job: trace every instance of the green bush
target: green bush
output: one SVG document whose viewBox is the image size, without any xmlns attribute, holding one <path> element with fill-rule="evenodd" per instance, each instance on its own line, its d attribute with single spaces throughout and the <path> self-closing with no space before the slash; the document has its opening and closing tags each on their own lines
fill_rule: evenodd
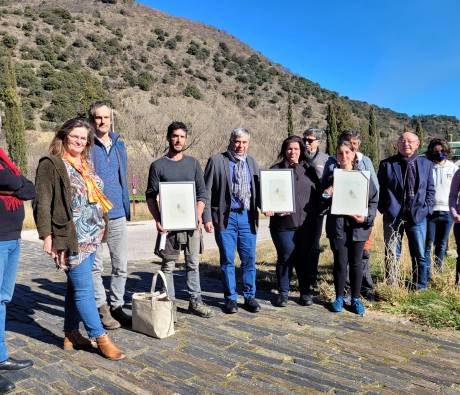
<svg viewBox="0 0 460 395">
<path fill-rule="evenodd" d="M 147 47 L 150 48 L 154 48 L 158 47 L 158 44 L 156 39 L 150 39 L 147 43 Z"/>
<path fill-rule="evenodd" d="M 201 100 L 203 97 L 203 96 L 200 90 L 194 85 L 187 85 L 183 92 L 184 96 L 188 97 L 192 97 L 197 100 Z"/>
<path fill-rule="evenodd" d="M 33 31 L 33 25 L 29 20 L 28 22 L 22 25 L 22 30 L 26 32 L 30 32 Z"/>
<path fill-rule="evenodd" d="M 103 58 L 100 56 L 91 56 L 87 58 L 86 63 L 88 66 L 89 67 L 94 70 L 101 70 L 103 66 L 104 68 L 105 63 Z"/>
<path fill-rule="evenodd" d="M 39 49 L 24 46 L 20 48 L 21 55 L 21 59 L 26 60 L 36 60 L 43 61 L 44 57 L 42 53 Z"/>
<path fill-rule="evenodd" d="M 164 47 L 171 50 L 175 50 L 177 47 L 177 41 L 173 38 L 168 40 L 164 43 Z"/>
<path fill-rule="evenodd" d="M 46 23 L 55 27 L 55 28 L 59 28 L 65 23 L 72 20 L 72 16 L 69 11 L 62 8 L 55 8 L 53 9 L 45 10 L 40 12 L 39 17 Z"/>
<path fill-rule="evenodd" d="M 127 70 L 123 72 L 122 76 L 125 82 L 131 87 L 133 87 L 137 85 L 137 81 L 136 78 L 132 72 L 133 71 Z"/>
<path fill-rule="evenodd" d="M 5 34 L 2 39 L 2 44 L 7 48 L 11 48 L 9 49 L 15 48 L 18 42 L 17 38 L 11 35 L 7 34 Z"/>
<path fill-rule="evenodd" d="M 37 34 L 35 38 L 35 43 L 40 46 L 44 45 L 48 45 L 49 44 L 49 40 L 48 37 L 42 34 Z"/>
<path fill-rule="evenodd" d="M 189 46 L 186 53 L 194 56 L 199 60 L 204 60 L 208 58 L 210 54 L 209 50 L 207 48 L 203 48 L 196 42 L 192 40 L 189 44 Z"/>
<path fill-rule="evenodd" d="M 154 78 L 151 74 L 146 72 L 143 72 L 138 75 L 137 80 L 137 84 L 141 90 L 148 91 L 150 90 L 154 82 Z"/>
<path fill-rule="evenodd" d="M 248 103 L 248 106 L 253 109 L 257 107 L 258 103 L 259 102 L 255 99 L 251 99 Z"/>
</svg>

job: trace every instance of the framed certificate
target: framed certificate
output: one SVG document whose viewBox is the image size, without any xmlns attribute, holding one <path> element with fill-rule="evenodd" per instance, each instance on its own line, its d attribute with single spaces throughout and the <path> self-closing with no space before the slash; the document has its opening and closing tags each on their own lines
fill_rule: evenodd
<svg viewBox="0 0 460 395">
<path fill-rule="evenodd" d="M 293 173 L 293 169 L 272 169 L 268 170 L 261 170 L 260 175 L 261 205 L 262 212 L 272 211 L 276 213 L 284 212 L 285 213 L 290 213 L 295 212 L 295 207 Z"/>
<path fill-rule="evenodd" d="M 331 210 L 331 214 L 340 215 L 359 215 L 368 216 L 368 202 L 370 171 L 351 171 L 336 169 L 334 171 L 332 203 Z"/>
<path fill-rule="evenodd" d="M 197 225 L 196 200 L 195 184 L 194 180 L 189 182 L 160 182 L 159 187 L 159 197 L 161 218 L 161 222 L 164 229 L 168 231 L 191 230 L 196 229 Z"/>
</svg>

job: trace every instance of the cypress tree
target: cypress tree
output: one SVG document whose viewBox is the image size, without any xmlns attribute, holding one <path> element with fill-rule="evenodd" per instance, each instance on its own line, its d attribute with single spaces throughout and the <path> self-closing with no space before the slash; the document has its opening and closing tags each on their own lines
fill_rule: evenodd
<svg viewBox="0 0 460 395">
<path fill-rule="evenodd" d="M 292 99 L 290 91 L 288 94 L 288 100 L 287 119 L 288 124 L 287 127 L 288 137 L 294 135 L 293 117 L 292 110 Z"/>
<path fill-rule="evenodd" d="M 374 107 L 372 105 L 369 110 L 369 117 L 368 140 L 368 154 L 372 160 L 374 167 L 377 168 L 379 164 L 380 144 L 380 138 L 379 133 L 377 129 L 374 111 Z"/>
<path fill-rule="evenodd" d="M 25 175 L 27 172 L 27 152 L 24 121 L 22 113 L 22 107 L 20 98 L 17 91 L 16 76 L 11 56 L 7 55 L 3 60 L 3 76 L 1 98 L 5 105 L 3 125 L 9 156 L 21 169 Z"/>
<path fill-rule="evenodd" d="M 334 155 L 337 143 L 338 133 L 337 128 L 337 124 L 335 110 L 333 104 L 328 104 L 327 124 L 326 133 L 326 152 L 330 155 Z"/>
<path fill-rule="evenodd" d="M 424 147 L 425 139 L 425 132 L 420 121 L 420 119 L 417 119 L 416 124 L 415 134 L 418 136 L 420 143 L 420 148 L 422 148 Z"/>
</svg>

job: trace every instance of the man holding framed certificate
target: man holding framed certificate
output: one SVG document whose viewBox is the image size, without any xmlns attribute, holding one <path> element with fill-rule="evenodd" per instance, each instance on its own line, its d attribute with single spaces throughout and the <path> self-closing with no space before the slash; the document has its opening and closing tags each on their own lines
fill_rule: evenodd
<svg viewBox="0 0 460 395">
<path fill-rule="evenodd" d="M 181 250 L 185 251 L 187 286 L 190 297 L 189 312 L 208 319 L 214 315 L 212 310 L 202 302 L 199 269 L 199 256 L 201 244 L 201 233 L 202 215 L 207 199 L 207 193 L 201 168 L 198 161 L 194 158 L 183 154 L 188 132 L 186 125 L 181 122 L 174 122 L 168 126 L 167 137 L 169 145 L 168 153 L 151 164 L 149 174 L 146 196 L 148 208 L 155 220 L 159 238 L 166 233 L 166 241 L 164 247 L 157 249 L 163 260 L 162 267 L 167 283 L 169 296 L 174 302 L 175 294 L 173 275 L 175 264 Z M 196 206 L 190 203 L 190 197 L 196 193 Z M 160 196 L 161 207 L 159 207 L 156 199 L 159 193 L 168 196 Z M 190 217 L 195 224 L 194 230 L 190 224 Z M 167 224 L 168 229 L 164 229 Z"/>
</svg>

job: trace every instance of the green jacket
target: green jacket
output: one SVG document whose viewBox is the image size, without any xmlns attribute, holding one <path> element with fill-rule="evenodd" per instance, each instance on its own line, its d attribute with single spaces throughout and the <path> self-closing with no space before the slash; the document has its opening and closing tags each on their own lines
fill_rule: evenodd
<svg viewBox="0 0 460 395">
<path fill-rule="evenodd" d="M 79 249 L 77 236 L 72 214 L 71 203 L 71 191 L 70 180 L 64 163 L 61 158 L 51 155 L 40 159 L 36 174 L 35 182 L 36 186 L 36 197 L 33 203 L 33 211 L 37 229 L 40 239 L 44 239 L 47 235 L 52 235 L 53 245 L 57 250 L 68 250 L 72 252 L 78 253 Z"/>
</svg>

